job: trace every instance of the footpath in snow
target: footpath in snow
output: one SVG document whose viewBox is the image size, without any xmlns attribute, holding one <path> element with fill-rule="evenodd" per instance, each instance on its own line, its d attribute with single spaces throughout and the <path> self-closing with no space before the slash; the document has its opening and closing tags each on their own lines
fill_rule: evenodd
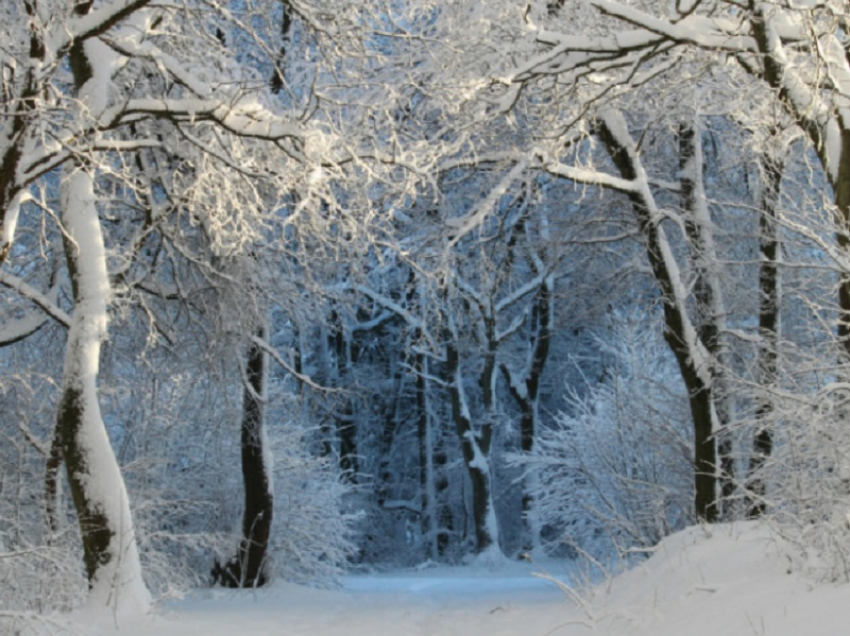
<svg viewBox="0 0 850 636">
<path fill-rule="evenodd" d="M 788 571 L 788 560 L 778 552 L 776 542 L 765 528 L 751 523 L 692 528 L 663 541 L 649 560 L 630 571 L 578 597 L 531 573 L 540 569 L 529 563 L 507 563 L 498 567 L 434 567 L 389 574 L 348 576 L 338 590 L 317 590 L 284 583 L 256 591 L 200 590 L 186 599 L 159 609 L 156 615 L 117 630 L 124 636 L 231 636 L 243 634 L 254 636 L 569 636 L 596 634 L 619 636 L 839 636 L 850 633 L 850 585 L 818 584 Z M 115 634 L 115 627 L 96 627 L 90 623 L 77 623 L 77 634 Z M 551 574 L 566 578 L 564 566 L 548 566 Z"/>
</svg>

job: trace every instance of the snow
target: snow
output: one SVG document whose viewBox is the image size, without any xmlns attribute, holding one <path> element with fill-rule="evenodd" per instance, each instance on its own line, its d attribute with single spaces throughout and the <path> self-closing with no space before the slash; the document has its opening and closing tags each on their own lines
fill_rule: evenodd
<svg viewBox="0 0 850 636">
<path fill-rule="evenodd" d="M 591 633 L 612 636 L 751 636 L 761 634 L 773 636 L 829 636 L 846 633 L 850 610 L 846 602 L 848 584 L 816 586 L 800 574 L 790 574 L 779 544 L 764 525 L 753 522 L 692 528 L 664 540 L 649 560 L 613 580 L 583 591 L 567 587 L 568 569 L 555 561 L 546 563 L 550 576 L 533 563 L 504 561 L 494 568 L 475 564 L 464 567 L 435 566 L 430 563 L 404 572 L 344 576 L 340 590 L 317 590 L 279 582 L 267 589 L 244 591 L 212 589 L 197 591 L 184 600 L 165 604 L 153 615 L 119 629 L 83 622 L 76 625 L 79 632 L 93 635 L 162 636 L 230 636 L 234 634 L 311 636 L 440 635 L 486 636 L 583 636 Z"/>
<path fill-rule="evenodd" d="M 20 207 L 23 197 L 24 191 L 20 191 L 11 201 L 7 208 L 3 217 L 2 223 L 0 223 L 0 254 L 8 250 L 14 241 L 14 238 L 20 211 Z"/>
<path fill-rule="evenodd" d="M 76 269 L 75 279 L 77 287 L 74 312 L 69 329 L 63 378 L 63 392 L 73 388 L 78 394 L 81 424 L 76 435 L 81 454 L 85 459 L 85 467 L 80 479 L 92 509 L 103 514 L 109 524 L 112 535 L 107 553 L 111 559 L 99 566 L 91 583 L 88 610 L 97 614 L 114 610 L 119 614 L 140 615 L 148 610 L 150 599 L 143 582 L 128 500 L 118 465 L 102 420 L 97 390 L 97 382 L 102 339 L 106 338 L 108 319 L 107 308 L 110 292 L 103 235 L 100 228 L 92 177 L 81 168 L 66 176 L 62 189 L 62 217 Z"/>
</svg>

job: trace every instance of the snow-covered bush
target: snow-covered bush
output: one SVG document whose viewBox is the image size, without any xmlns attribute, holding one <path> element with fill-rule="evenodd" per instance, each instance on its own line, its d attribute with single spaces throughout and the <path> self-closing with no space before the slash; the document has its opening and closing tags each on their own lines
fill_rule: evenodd
<svg viewBox="0 0 850 636">
<path fill-rule="evenodd" d="M 847 424 L 850 413 L 850 384 L 838 382 L 825 385 L 820 391 L 804 396 L 787 394 L 775 397 L 770 421 L 766 422 L 773 434 L 774 450 L 761 471 L 765 483 L 768 518 L 779 535 L 786 539 L 792 550 L 788 553 L 793 565 L 820 580 L 837 581 L 850 580 L 850 428 Z"/>
<path fill-rule="evenodd" d="M 632 548 L 650 548 L 666 535 L 685 526 L 693 517 L 693 482 L 692 449 L 688 403 L 674 359 L 652 319 L 640 314 L 617 316 L 612 332 L 600 341 L 600 347 L 608 362 L 604 376 L 597 384 L 590 384 L 582 395 L 570 390 L 565 408 L 552 426 L 541 431 L 534 455 L 520 460 L 528 470 L 536 471 L 540 490 L 535 497 L 541 521 L 554 531 L 555 541 L 565 541 L 573 548 L 597 560 L 609 562 Z"/>
<path fill-rule="evenodd" d="M 286 580 L 314 585 L 329 585 L 334 583 L 356 548 L 353 542 L 353 523 L 358 515 L 345 512 L 345 499 L 352 487 L 344 482 L 338 466 L 331 456 L 317 456 L 311 448 L 316 431 L 309 427 L 287 422 L 269 426 L 269 435 L 273 448 L 275 484 L 275 520 L 272 531 L 273 572 Z"/>
<path fill-rule="evenodd" d="M 244 500 L 239 441 L 241 384 L 226 358 L 221 366 L 209 365 L 207 375 L 175 374 L 165 380 L 150 378 L 146 385 L 137 374 L 135 385 L 143 395 L 132 394 L 121 400 L 118 392 L 110 396 L 113 407 L 123 406 L 125 428 L 118 438 L 124 473 L 134 501 L 133 513 L 146 582 L 156 596 L 175 595 L 193 586 L 207 584 L 215 556 L 223 561 L 231 557 L 240 539 L 241 510 Z M 343 498 L 348 490 L 333 459 L 316 454 L 315 442 L 316 431 L 290 416 L 301 412 L 297 399 L 283 391 L 271 391 L 265 423 L 273 457 L 275 505 L 272 533 L 272 575 L 303 583 L 326 585 L 333 581 L 353 550 L 350 540 L 350 517 L 343 513 Z"/>
<path fill-rule="evenodd" d="M 86 588 L 82 561 L 79 557 L 79 535 L 75 528 L 50 534 L 47 528 L 44 501 L 44 465 L 49 448 L 53 401 L 49 400 L 53 386 L 49 376 L 23 370 L 30 361 L 28 351 L 18 350 L 15 356 L 9 355 L 3 362 L 19 366 L 20 371 L 0 378 L 0 634 L 33 634 L 36 627 L 50 626 L 50 615 L 76 606 L 81 602 Z"/>
</svg>

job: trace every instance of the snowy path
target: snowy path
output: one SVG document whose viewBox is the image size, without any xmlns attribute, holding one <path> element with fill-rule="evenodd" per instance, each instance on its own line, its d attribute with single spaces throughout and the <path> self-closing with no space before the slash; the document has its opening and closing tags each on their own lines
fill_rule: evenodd
<svg viewBox="0 0 850 636">
<path fill-rule="evenodd" d="M 843 636 L 850 633 L 850 584 L 813 584 L 813 580 L 789 572 L 788 553 L 778 551 L 779 543 L 767 529 L 753 523 L 690 528 L 661 542 L 651 559 L 602 586 L 582 605 L 567 601 L 563 592 L 552 584 L 531 576 L 535 566 L 511 562 L 494 569 L 475 567 L 440 567 L 389 574 L 345 577 L 341 590 L 317 590 L 284 583 L 258 591 L 201 590 L 134 625 L 123 625 L 118 636 L 602 636 Z M 114 628 L 96 630 L 87 622 L 74 632 L 88 636 L 116 635 Z M 548 571 L 564 577 L 564 568 L 550 565 Z"/>
<path fill-rule="evenodd" d="M 534 567 L 526 564 L 512 564 L 495 570 L 480 568 L 438 568 L 415 572 L 344 577 L 342 590 L 317 590 L 279 582 L 269 589 L 244 591 L 215 589 L 199 591 L 187 599 L 172 604 L 157 616 L 130 627 L 124 626 L 119 633 L 131 636 L 233 636 L 243 634 L 253 636 L 471 636 L 479 634 L 490 636 L 544 636 L 567 618 L 569 610 L 562 592 L 551 583 L 531 576 Z"/>
</svg>

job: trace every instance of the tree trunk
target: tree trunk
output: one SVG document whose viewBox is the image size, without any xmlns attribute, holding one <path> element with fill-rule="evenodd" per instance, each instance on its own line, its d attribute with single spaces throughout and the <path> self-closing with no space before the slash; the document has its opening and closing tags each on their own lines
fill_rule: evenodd
<svg viewBox="0 0 850 636">
<path fill-rule="evenodd" d="M 725 381 L 728 358 L 726 347 L 721 343 L 720 335 L 726 330 L 726 310 L 717 268 L 719 263 L 713 239 L 713 228 L 704 188 L 703 173 L 703 151 L 698 127 L 694 122 L 680 124 L 678 132 L 684 225 L 695 276 L 693 292 L 696 303 L 695 322 L 699 338 L 710 356 L 712 380 L 710 390 L 710 401 L 716 417 L 716 427 L 715 434 L 720 465 L 719 473 L 721 504 L 725 509 L 732 500 L 735 490 L 734 460 L 732 450 L 732 437 L 726 429 L 731 417 Z"/>
<path fill-rule="evenodd" d="M 65 177 L 61 191 L 62 220 L 65 232 L 65 254 L 74 303 L 74 312 L 68 332 L 62 387 L 57 416 L 56 433 L 62 450 L 72 498 L 78 515 L 84 552 L 84 560 L 90 588 L 89 605 L 94 608 L 132 614 L 148 611 L 150 604 L 150 595 L 143 581 L 128 496 L 100 411 L 97 383 L 102 340 L 106 337 L 108 320 L 107 307 L 110 291 L 106 252 L 96 202 L 93 177 L 84 166 L 73 166 Z M 105 58 L 116 54 L 96 39 L 75 42 L 69 55 L 78 96 L 94 117 L 106 107 L 109 77 L 98 76 L 89 62 L 90 57 Z M 110 64 L 98 65 L 98 75 L 109 72 Z M 91 4 L 77 6 L 76 13 L 85 13 Z"/>
<path fill-rule="evenodd" d="M 711 523 L 718 519 L 716 480 L 717 451 L 713 434 L 715 429 L 710 367 L 707 359 L 708 353 L 700 342 L 693 324 L 688 316 L 681 277 L 661 222 L 660 214 L 648 186 L 647 178 L 633 141 L 628 133 L 624 119 L 619 112 L 611 112 L 600 118 L 598 129 L 600 138 L 623 178 L 640 186 L 628 194 L 646 245 L 647 255 L 653 275 L 661 290 L 665 324 L 665 339 L 676 357 L 689 398 L 694 434 L 694 494 L 695 513 L 698 519 Z"/>
<path fill-rule="evenodd" d="M 499 550 L 499 537 L 498 526 L 492 494 L 492 488 L 489 461 L 489 452 L 492 433 L 492 421 L 484 421 L 480 426 L 480 433 L 474 430 L 465 391 L 456 341 L 456 335 L 450 326 L 444 330 L 447 364 L 447 374 L 450 380 L 449 390 L 451 397 L 452 414 L 465 463 L 470 479 L 472 490 L 473 522 L 476 545 L 476 553 L 480 554 L 494 549 Z"/>
<path fill-rule="evenodd" d="M 354 405 L 351 398 L 345 397 L 339 413 L 335 415 L 336 432 L 339 443 L 339 465 L 344 478 L 351 484 L 357 484 L 359 470 L 357 452 L 355 412 Z M 335 376 L 338 386 L 347 389 L 346 383 L 351 374 L 352 356 L 352 344 L 350 340 L 350 333 L 346 330 L 343 316 L 334 312 L 333 320 L 336 324 L 335 331 L 331 337 L 336 359 L 336 371 Z"/>
<path fill-rule="evenodd" d="M 502 370 L 509 387 L 510 392 L 520 409 L 520 446 L 523 453 L 530 455 L 534 451 L 539 419 L 539 390 L 550 348 L 553 297 L 554 287 L 554 277 L 550 275 L 545 278 L 537 295 L 532 313 L 532 325 L 531 350 L 527 367 L 521 377 L 506 365 L 502 365 Z M 523 480 L 522 513 L 525 520 L 529 541 L 527 548 L 533 550 L 540 547 L 541 527 L 534 510 L 534 493 L 539 485 L 535 473 L 528 473 Z"/>
<path fill-rule="evenodd" d="M 429 371 L 427 359 L 424 354 L 418 353 L 415 360 L 417 408 L 419 415 L 417 423 L 417 431 L 419 442 L 419 465 L 420 469 L 421 531 L 430 559 L 435 560 L 439 557 L 438 538 L 438 530 L 435 471 L 434 458 L 434 433 L 431 420 L 428 375 Z"/>
<path fill-rule="evenodd" d="M 54 432 L 45 470 L 45 515 L 51 542 L 53 537 L 59 530 L 58 510 L 59 502 L 59 477 L 63 456 L 61 437 L 57 428 Z"/>
<path fill-rule="evenodd" d="M 147 611 L 150 601 L 149 594 L 143 582 L 128 499 L 123 480 L 100 413 L 97 383 L 101 343 L 107 332 L 107 299 L 110 291 L 105 252 L 91 176 L 78 167 L 63 183 L 62 212 L 66 234 L 65 249 L 74 300 L 74 312 L 68 334 L 62 389 L 57 418 L 57 433 L 62 450 L 72 497 L 79 519 L 92 606 L 133 613 Z"/>
<path fill-rule="evenodd" d="M 773 404 L 770 395 L 776 384 L 778 359 L 778 342 L 780 319 L 781 289 L 779 275 L 780 241 L 779 207 L 784 159 L 779 150 L 766 152 L 764 158 L 765 181 L 762 192 L 759 222 L 759 242 L 761 261 L 759 276 L 760 303 L 759 310 L 759 331 L 761 338 L 759 349 L 759 385 L 764 393 L 759 402 L 756 412 L 757 429 L 753 441 L 753 446 L 749 464 L 746 488 L 747 494 L 747 517 L 756 518 L 763 516 L 766 510 L 766 487 L 760 472 L 772 451 L 773 442 L 769 422 L 773 409 Z"/>
<path fill-rule="evenodd" d="M 833 190 L 833 199 L 837 210 L 836 227 L 836 240 L 841 252 L 850 254 L 850 127 L 842 108 L 836 108 L 830 113 L 819 113 L 814 100 L 801 100 L 793 87 L 798 78 L 796 72 L 775 42 L 777 35 L 775 20 L 770 3 L 753 3 L 752 35 L 758 47 L 763 66 L 762 77 L 777 93 L 780 101 L 790 115 L 808 136 L 819 157 L 823 169 Z M 846 355 L 850 358 L 850 272 L 844 271 L 840 276 L 838 292 L 839 308 L 837 335 Z M 840 139 L 834 139 L 834 134 L 840 134 Z"/>
<path fill-rule="evenodd" d="M 850 130 L 843 130 L 840 157 L 840 163 L 835 180 L 832 184 L 834 192 L 834 201 L 839 212 L 837 240 L 843 254 L 850 254 Z M 847 356 L 850 357 L 850 273 L 844 272 L 841 277 L 839 289 L 839 296 L 840 314 L 838 324 L 838 335 Z"/>
<path fill-rule="evenodd" d="M 268 553 L 273 515 L 273 496 L 270 457 L 270 451 L 264 428 L 263 404 L 266 364 L 266 357 L 261 347 L 253 341 L 249 348 L 246 370 L 247 385 L 243 392 L 243 411 L 241 429 L 241 458 L 245 500 L 242 524 L 242 538 L 237 555 L 223 566 L 216 564 L 212 574 L 223 586 L 232 587 L 253 588 L 262 586 L 269 581 L 268 562 Z M 259 339 L 264 339 L 264 331 L 261 327 L 257 334 Z"/>
</svg>

